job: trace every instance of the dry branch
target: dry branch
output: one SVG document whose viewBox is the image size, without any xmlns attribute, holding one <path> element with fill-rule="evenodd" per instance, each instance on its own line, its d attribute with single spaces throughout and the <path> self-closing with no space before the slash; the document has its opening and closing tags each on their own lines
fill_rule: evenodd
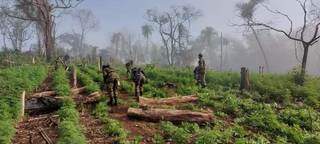
<svg viewBox="0 0 320 144">
<path fill-rule="evenodd" d="M 37 121 L 44 120 L 42 119 L 55 118 L 59 116 L 57 115 L 45 115 L 47 116 L 43 116 L 35 118 L 29 119 L 28 122 Z"/>
<path fill-rule="evenodd" d="M 182 103 L 196 102 L 198 99 L 199 98 L 195 95 L 189 95 L 191 96 L 174 97 L 158 99 L 154 99 L 141 97 L 139 99 L 139 104 L 142 105 L 174 105 Z"/>
<path fill-rule="evenodd" d="M 44 130 L 40 127 L 38 127 L 38 129 L 42 137 L 43 137 L 47 144 L 53 144 L 52 140 L 51 140 Z"/>
<path fill-rule="evenodd" d="M 161 121 L 181 122 L 188 122 L 203 123 L 207 123 L 212 121 L 213 119 L 213 115 L 210 113 L 195 112 L 187 110 L 180 110 L 160 109 L 149 109 L 145 110 L 136 108 L 129 108 L 127 114 L 129 117 L 142 119 L 144 120 L 156 122 Z"/>
</svg>

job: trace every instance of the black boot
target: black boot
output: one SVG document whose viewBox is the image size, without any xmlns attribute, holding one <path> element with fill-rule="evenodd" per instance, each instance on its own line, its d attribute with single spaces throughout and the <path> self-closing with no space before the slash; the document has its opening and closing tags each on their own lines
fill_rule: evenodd
<svg viewBox="0 0 320 144">
<path fill-rule="evenodd" d="M 118 105 L 117 98 L 116 96 L 114 99 L 114 101 L 113 105 L 116 106 Z"/>
<path fill-rule="evenodd" d="M 107 102 L 107 105 L 112 106 L 113 104 L 113 98 L 109 98 L 111 99 Z"/>
</svg>

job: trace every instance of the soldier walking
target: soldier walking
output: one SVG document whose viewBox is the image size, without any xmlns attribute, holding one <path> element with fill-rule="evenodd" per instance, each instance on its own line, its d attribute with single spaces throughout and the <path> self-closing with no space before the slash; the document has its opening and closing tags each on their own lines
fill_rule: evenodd
<svg viewBox="0 0 320 144">
<path fill-rule="evenodd" d="M 115 71 L 114 69 L 109 66 L 111 65 L 103 65 L 103 77 L 104 83 L 106 86 L 107 93 L 109 96 L 109 102 L 106 104 L 111 105 L 117 105 L 118 88 L 120 84 L 119 77 L 119 76 Z"/>
<path fill-rule="evenodd" d="M 140 68 L 133 68 L 132 71 L 132 78 L 135 84 L 135 96 L 138 102 L 139 100 L 139 96 L 142 96 L 143 92 L 143 85 L 146 81 L 146 79 L 144 71 Z"/>
<path fill-rule="evenodd" d="M 128 78 L 130 78 L 131 70 L 133 66 L 133 61 L 131 60 L 129 61 L 125 64 L 127 70 L 127 74 Z"/>
<path fill-rule="evenodd" d="M 206 66 L 205 62 L 203 58 L 203 55 L 201 53 L 198 55 L 199 61 L 198 60 L 198 65 L 195 69 L 194 72 L 195 78 L 197 81 L 197 85 L 201 85 L 203 89 L 204 88 L 206 87 L 205 75 L 206 73 Z"/>
</svg>

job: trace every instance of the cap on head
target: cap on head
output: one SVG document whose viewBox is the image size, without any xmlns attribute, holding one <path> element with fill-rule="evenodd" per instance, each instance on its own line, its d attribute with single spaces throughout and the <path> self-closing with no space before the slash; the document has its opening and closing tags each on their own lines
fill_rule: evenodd
<svg viewBox="0 0 320 144">
<path fill-rule="evenodd" d="M 110 68 L 110 65 L 108 64 L 105 65 L 104 66 L 103 64 L 102 69 L 109 68 Z"/>
</svg>

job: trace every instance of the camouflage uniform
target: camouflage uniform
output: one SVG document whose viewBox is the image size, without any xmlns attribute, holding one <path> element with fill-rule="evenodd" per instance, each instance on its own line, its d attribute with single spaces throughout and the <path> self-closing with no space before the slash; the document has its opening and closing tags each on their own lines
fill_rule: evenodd
<svg viewBox="0 0 320 144">
<path fill-rule="evenodd" d="M 132 78 L 135 84 L 135 95 L 138 101 L 139 101 L 139 96 L 142 96 L 143 92 L 143 85 L 146 81 L 146 79 L 144 71 L 140 68 L 133 68 L 132 71 Z"/>
<path fill-rule="evenodd" d="M 198 75 L 197 78 L 198 78 L 197 80 L 197 84 L 201 84 L 202 87 L 206 87 L 205 75 L 206 73 L 206 65 L 204 60 L 202 54 L 199 54 L 199 59 L 197 69 L 198 74 L 196 75 Z"/>
<path fill-rule="evenodd" d="M 106 85 L 106 89 L 110 99 L 108 103 L 108 105 L 117 105 L 118 88 L 119 86 L 119 75 L 115 72 L 114 68 L 113 70 L 110 66 L 103 66 L 103 77 L 105 85 Z"/>
<path fill-rule="evenodd" d="M 127 75 L 129 79 L 131 72 L 131 70 L 133 65 L 133 61 L 131 60 L 125 64 L 127 71 Z"/>
</svg>

